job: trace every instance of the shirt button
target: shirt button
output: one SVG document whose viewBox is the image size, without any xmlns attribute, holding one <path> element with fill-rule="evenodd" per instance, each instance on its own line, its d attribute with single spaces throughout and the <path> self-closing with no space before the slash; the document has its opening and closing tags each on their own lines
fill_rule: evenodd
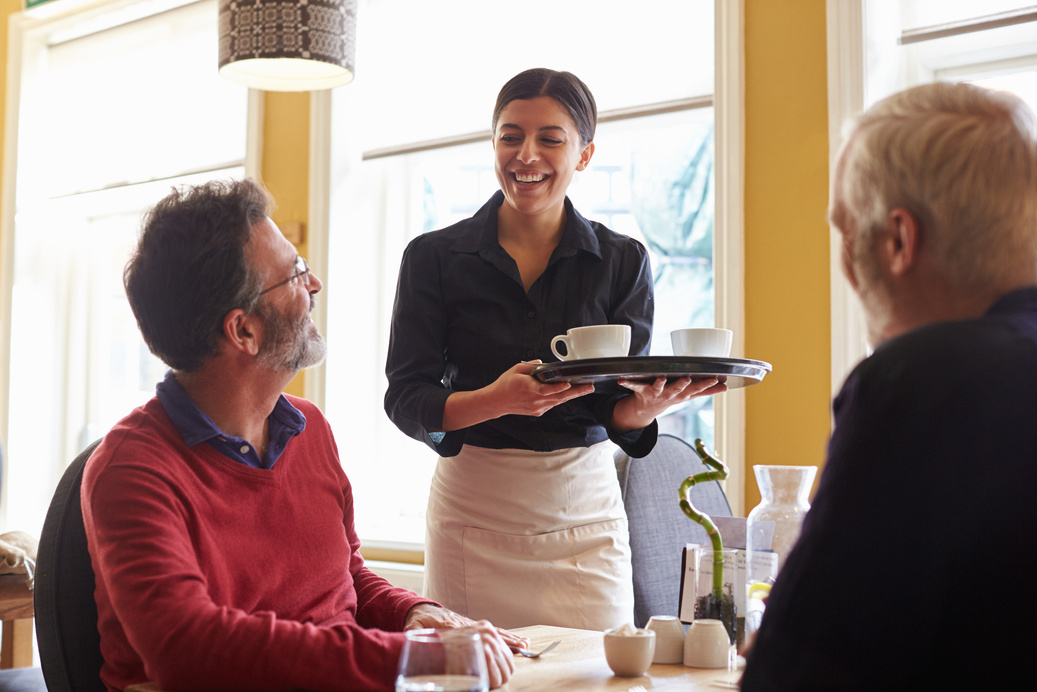
<svg viewBox="0 0 1037 692">
<path fill-rule="evenodd" d="M 243 454 L 247 453 L 251 450 L 250 449 L 247 445 L 242 445 L 244 446 L 241 446 L 239 451 Z"/>
<path fill-rule="evenodd" d="M 536 311 L 532 310 L 528 311 L 527 316 L 531 319 L 535 318 L 536 316 Z"/>
<path fill-rule="evenodd" d="M 531 349 L 530 349 L 526 351 L 526 355 L 527 359 L 532 359 L 536 352 Z"/>
</svg>

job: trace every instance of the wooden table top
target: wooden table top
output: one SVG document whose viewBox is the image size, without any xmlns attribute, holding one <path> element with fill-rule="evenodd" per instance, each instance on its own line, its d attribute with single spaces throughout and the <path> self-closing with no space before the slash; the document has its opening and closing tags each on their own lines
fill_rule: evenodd
<svg viewBox="0 0 1037 692">
<path fill-rule="evenodd" d="M 539 659 L 530 659 L 516 655 L 516 671 L 507 685 L 499 688 L 499 692 L 625 692 L 639 685 L 650 691 L 694 692 L 701 690 L 735 689 L 741 672 L 722 669 L 699 669 L 677 665 L 652 665 L 646 675 L 639 677 L 619 677 L 614 675 L 605 660 L 602 632 L 547 626 L 533 626 L 512 630 L 531 640 L 531 650 L 537 651 L 555 640 L 561 640 L 561 645 Z M 151 683 L 131 685 L 126 692 L 162 692 L 160 688 Z"/>
<path fill-rule="evenodd" d="M 640 677 L 619 677 L 614 675 L 605 659 L 602 632 L 546 626 L 533 626 L 513 630 L 531 640 L 530 650 L 536 651 L 556 640 L 563 641 L 558 647 L 539 659 L 529 659 L 516 656 L 516 671 L 509 683 L 499 690 L 503 692 L 529 692 L 547 690 L 555 692 L 625 692 L 639 685 L 649 691 L 664 690 L 691 692 L 703 690 L 734 689 L 741 672 L 723 669 L 699 669 L 677 665 L 653 665 L 645 675 Z"/>
</svg>

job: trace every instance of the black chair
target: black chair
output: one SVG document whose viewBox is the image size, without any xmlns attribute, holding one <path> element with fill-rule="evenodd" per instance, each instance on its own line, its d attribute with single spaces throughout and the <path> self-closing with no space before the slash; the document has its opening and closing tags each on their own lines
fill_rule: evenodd
<svg viewBox="0 0 1037 692">
<path fill-rule="evenodd" d="M 87 460 L 98 444 L 98 439 L 81 452 L 63 474 L 47 512 L 39 544 L 34 596 L 34 604 L 38 646 L 43 674 L 49 692 L 102 692 L 106 689 L 100 678 L 100 670 L 103 663 L 97 626 L 98 614 L 94 598 L 95 580 L 87 547 L 80 497 L 83 470 Z"/>
<path fill-rule="evenodd" d="M 634 588 L 635 626 L 644 627 L 652 615 L 678 615 L 682 549 L 687 543 L 710 544 L 704 528 L 689 519 L 680 509 L 678 491 L 681 483 L 689 476 L 708 469 L 688 443 L 674 435 L 660 434 L 654 450 L 642 459 L 632 459 L 619 449 L 614 456 L 625 508 L 628 516 Z M 691 500 L 696 509 L 712 517 L 731 517 L 732 513 L 724 491 L 718 481 L 696 484 L 692 489 Z"/>
</svg>

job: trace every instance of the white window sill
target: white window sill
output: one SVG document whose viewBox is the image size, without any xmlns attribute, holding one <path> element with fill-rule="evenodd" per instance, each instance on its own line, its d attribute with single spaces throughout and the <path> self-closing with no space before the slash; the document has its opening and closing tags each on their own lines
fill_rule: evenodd
<svg viewBox="0 0 1037 692">
<path fill-rule="evenodd" d="M 394 586 L 411 590 L 418 594 L 422 594 L 424 569 L 423 565 L 410 564 L 375 560 L 365 560 L 366 566 L 379 576 L 383 577 Z"/>
</svg>

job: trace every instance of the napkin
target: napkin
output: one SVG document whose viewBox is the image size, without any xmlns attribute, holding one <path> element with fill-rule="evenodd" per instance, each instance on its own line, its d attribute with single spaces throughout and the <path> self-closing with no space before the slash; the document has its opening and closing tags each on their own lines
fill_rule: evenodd
<svg viewBox="0 0 1037 692">
<path fill-rule="evenodd" d="M 0 535 L 0 574 L 26 574 L 28 578 L 27 582 L 28 588 L 32 590 L 38 547 L 38 540 L 28 533 L 21 531 L 11 531 Z"/>
</svg>

